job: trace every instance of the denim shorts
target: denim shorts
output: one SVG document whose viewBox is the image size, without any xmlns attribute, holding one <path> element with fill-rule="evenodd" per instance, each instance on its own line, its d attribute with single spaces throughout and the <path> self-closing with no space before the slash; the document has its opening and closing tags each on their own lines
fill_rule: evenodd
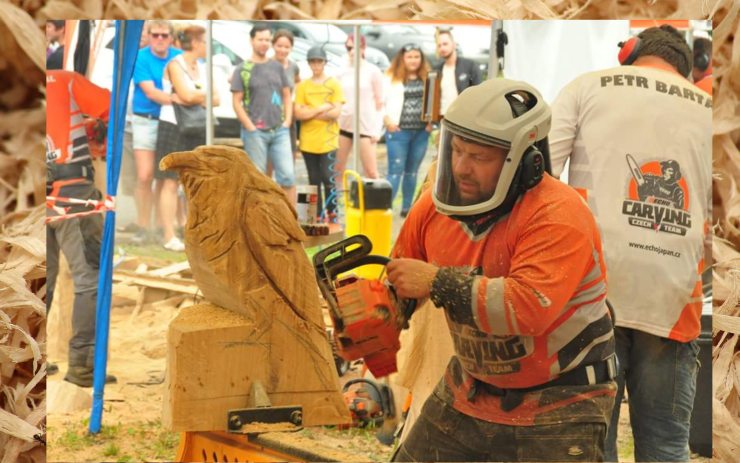
<svg viewBox="0 0 740 463">
<path fill-rule="evenodd" d="M 156 148 L 157 134 L 159 123 L 159 119 L 151 119 L 133 114 L 132 118 L 133 140 L 133 150 L 142 150 L 155 151 Z"/>
</svg>

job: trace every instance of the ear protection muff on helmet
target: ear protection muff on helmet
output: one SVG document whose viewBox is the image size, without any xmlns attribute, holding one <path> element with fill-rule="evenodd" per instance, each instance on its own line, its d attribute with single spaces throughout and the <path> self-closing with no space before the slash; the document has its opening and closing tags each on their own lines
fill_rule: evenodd
<svg viewBox="0 0 740 463">
<path fill-rule="evenodd" d="M 531 146 L 525 151 L 520 164 L 521 173 L 520 182 L 520 187 L 524 190 L 530 189 L 537 185 L 543 178 L 545 170 L 545 162 L 543 154 L 535 146 Z"/>
<path fill-rule="evenodd" d="M 545 159 L 543 154 L 535 145 L 531 145 L 526 150 L 521 159 L 519 169 L 517 182 L 513 182 L 519 185 L 520 191 L 525 191 L 534 187 L 542 180 L 545 170 Z M 506 98 L 510 103 L 513 115 L 517 118 L 528 111 L 527 106 L 515 98 Z"/>
<path fill-rule="evenodd" d="M 639 52 L 641 44 L 641 41 L 639 37 L 635 36 L 623 42 L 619 42 L 618 45 L 620 49 L 618 56 L 619 63 L 622 65 L 631 65 L 638 57 Z"/>
<path fill-rule="evenodd" d="M 707 53 L 701 53 L 694 55 L 693 62 L 693 66 L 698 69 L 702 71 L 706 71 L 710 64 L 711 58 Z"/>
</svg>

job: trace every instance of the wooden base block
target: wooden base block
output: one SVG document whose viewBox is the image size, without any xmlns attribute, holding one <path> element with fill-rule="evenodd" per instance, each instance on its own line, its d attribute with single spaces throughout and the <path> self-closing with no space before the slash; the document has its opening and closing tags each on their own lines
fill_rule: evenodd
<svg viewBox="0 0 740 463">
<path fill-rule="evenodd" d="M 347 423 L 351 420 L 339 390 L 339 381 L 333 365 L 329 363 L 331 353 L 326 339 L 317 338 L 316 330 L 297 317 L 284 317 L 290 311 L 277 305 L 270 306 L 274 315 L 267 322 L 263 319 L 259 325 L 244 315 L 208 303 L 204 303 L 183 309 L 171 323 L 168 332 L 167 368 L 163 422 L 166 427 L 174 431 L 222 431 L 227 429 L 227 412 L 231 409 L 250 407 L 250 392 L 253 381 L 260 381 L 268 395 L 273 406 L 299 405 L 303 407 L 303 425 L 308 426 Z M 326 345 L 326 349 L 314 347 Z"/>
</svg>

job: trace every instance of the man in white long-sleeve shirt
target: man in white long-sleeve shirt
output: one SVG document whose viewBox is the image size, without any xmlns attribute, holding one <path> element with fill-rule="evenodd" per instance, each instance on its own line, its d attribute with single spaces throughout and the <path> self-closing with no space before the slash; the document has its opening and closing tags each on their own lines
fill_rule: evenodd
<svg viewBox="0 0 740 463">
<path fill-rule="evenodd" d="M 598 221 L 603 237 L 609 285 L 608 297 L 616 314 L 617 355 L 620 362 L 619 387 L 616 404 L 620 403 L 626 386 L 628 391 L 636 461 L 689 461 L 688 438 L 696 384 L 698 346 L 695 340 L 700 332 L 704 240 L 709 228 L 711 196 L 711 97 L 687 80 L 692 68 L 692 53 L 680 33 L 670 26 L 650 27 L 623 45 L 620 57 L 623 66 L 584 74 L 566 86 L 553 104 L 553 124 L 550 136 L 553 175 L 559 175 L 570 157 L 569 183 L 581 190 Z M 620 406 L 615 408 L 606 443 L 606 459 L 616 461 L 616 433 Z"/>
</svg>

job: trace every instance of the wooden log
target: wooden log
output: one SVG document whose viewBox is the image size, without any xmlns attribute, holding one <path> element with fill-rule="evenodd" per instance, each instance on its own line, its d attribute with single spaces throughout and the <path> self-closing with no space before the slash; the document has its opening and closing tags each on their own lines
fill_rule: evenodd
<svg viewBox="0 0 740 463">
<path fill-rule="evenodd" d="M 113 273 L 113 281 L 119 282 L 130 285 L 137 285 L 146 287 L 155 288 L 176 292 L 195 295 L 198 291 L 198 286 L 194 280 L 177 278 L 153 276 L 147 273 L 139 274 L 134 272 L 118 270 Z"/>
<path fill-rule="evenodd" d="M 187 270 L 190 271 L 190 264 L 187 260 L 180 262 L 159 269 L 153 270 L 148 272 L 149 275 L 165 277 L 180 273 Z"/>
<path fill-rule="evenodd" d="M 304 426 L 347 423 L 347 409 L 340 395 L 336 394 L 339 384 L 323 377 L 305 348 L 310 341 L 317 342 L 297 323 L 291 326 L 278 321 L 278 317 L 273 318 L 272 329 L 265 330 L 245 316 L 205 302 L 182 310 L 169 325 L 168 338 L 167 369 L 163 410 L 163 425 L 174 431 L 222 431 L 227 429 L 227 410 L 249 407 L 253 380 L 261 381 L 273 406 L 303 405 Z M 300 331 L 310 339 L 288 342 Z"/>
</svg>

